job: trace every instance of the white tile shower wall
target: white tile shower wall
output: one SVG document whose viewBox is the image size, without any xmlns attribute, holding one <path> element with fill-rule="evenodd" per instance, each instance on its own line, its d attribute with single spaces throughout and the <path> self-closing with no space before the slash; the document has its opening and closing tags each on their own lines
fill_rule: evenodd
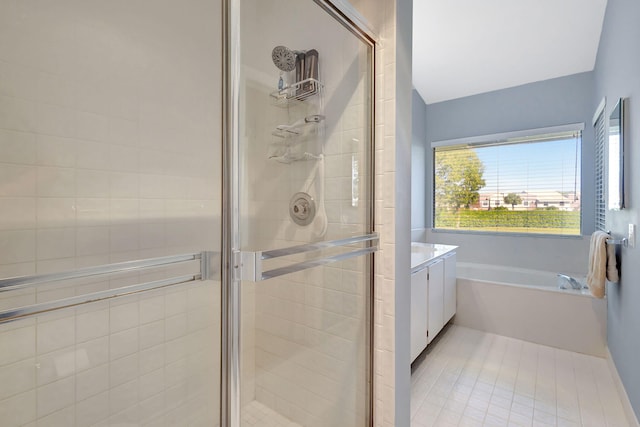
<svg viewBox="0 0 640 427">
<path fill-rule="evenodd" d="M 156 291 L 151 295 L 142 295 L 41 316 L 0 326 L 0 341 L 3 345 L 3 355 L 0 361 L 0 418 L 3 426 L 17 426 L 32 422 L 48 426 L 86 426 L 101 423 L 131 422 L 141 425 L 175 425 L 170 421 L 176 418 L 195 425 L 209 425 L 218 418 L 217 409 L 207 401 L 218 397 L 218 366 L 219 348 L 215 340 L 219 333 L 219 298 L 215 286 L 207 282 L 196 285 L 182 285 L 178 288 Z"/>
<path fill-rule="evenodd" d="M 367 20 L 379 37 L 376 51 L 375 102 L 375 165 L 376 169 L 375 208 L 375 227 L 380 235 L 382 249 L 376 254 L 375 261 L 374 329 L 374 426 L 379 427 L 389 427 L 396 426 L 395 401 L 396 397 L 395 324 L 395 298 L 396 290 L 394 261 L 396 237 L 395 232 L 396 223 L 395 206 L 396 170 L 404 176 L 408 174 L 404 166 L 396 166 L 396 82 L 395 78 L 396 60 L 396 16 L 397 0 L 389 0 L 382 3 L 375 0 L 351 0 L 352 4 Z M 409 245 L 409 241 L 398 243 Z M 406 224 L 407 230 L 411 224 Z"/>
<path fill-rule="evenodd" d="M 268 31 L 257 31 L 260 25 L 268 25 L 270 17 L 276 20 L 277 2 L 270 2 L 268 7 L 255 4 L 260 20 L 249 27 L 266 38 L 249 47 L 259 52 L 247 53 L 247 83 L 244 89 L 245 113 L 250 125 L 242 142 L 244 160 L 247 164 L 242 204 L 247 225 L 244 229 L 243 246 L 256 250 L 290 246 L 311 241 L 326 240 L 363 233 L 366 228 L 366 181 L 363 149 L 366 139 L 365 83 L 362 79 L 367 56 L 351 34 L 333 28 L 337 24 L 327 17 L 319 17 L 324 32 L 321 38 L 308 30 L 297 34 L 280 34 L 269 41 Z M 255 358 L 255 398 L 293 421 L 306 426 L 339 426 L 362 425 L 365 406 L 366 323 L 366 293 L 365 260 L 358 259 L 289 275 L 259 283 L 255 288 L 255 349 L 246 344 L 242 355 Z M 321 98 L 312 98 L 298 106 L 282 109 L 270 105 L 269 92 L 274 91 L 279 72 L 270 62 L 263 64 L 269 76 L 253 71 L 260 49 L 269 52 L 275 45 L 289 43 L 296 49 L 317 49 L 320 54 L 320 78 L 326 84 Z M 269 159 L 270 143 L 278 140 L 270 134 L 275 127 L 318 112 L 327 116 L 323 125 L 326 133 L 301 144 L 304 150 L 324 154 L 324 160 L 283 164 Z M 318 202 L 319 213 L 315 221 L 307 227 L 296 226 L 288 215 L 289 199 L 298 191 L 308 191 Z M 358 207 L 352 199 L 352 166 L 354 161 L 361 164 Z M 243 401 L 250 401 L 246 388 Z M 244 371 L 244 380 L 254 372 Z M 323 233 L 325 220 L 328 229 Z"/>
<path fill-rule="evenodd" d="M 150 1 L 106 6 L 105 2 L 81 3 L 63 0 L 55 4 L 9 1 L 0 3 L 0 24 L 4 33 L 0 45 L 0 277 L 44 273 L 107 263 L 216 248 L 219 243 L 220 181 L 220 57 L 218 27 L 209 24 L 219 18 L 220 2 L 216 0 L 162 6 Z M 64 426 L 127 422 L 175 425 L 175 418 L 208 425 L 218 417 L 215 406 L 201 401 L 219 401 L 219 283 L 205 282 L 194 287 L 186 284 L 173 290 L 57 312 L 0 326 L 0 424 Z M 171 268 L 146 274 L 115 275 L 105 279 L 69 281 L 28 290 L 1 293 L 0 310 L 169 276 L 185 270 Z"/>
</svg>

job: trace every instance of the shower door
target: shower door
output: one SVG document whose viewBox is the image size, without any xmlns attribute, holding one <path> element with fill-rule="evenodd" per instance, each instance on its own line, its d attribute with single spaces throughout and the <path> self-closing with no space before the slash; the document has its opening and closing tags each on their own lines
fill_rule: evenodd
<svg viewBox="0 0 640 427">
<path fill-rule="evenodd" d="M 235 146 L 232 186 L 234 216 L 232 310 L 236 310 L 231 332 L 240 339 L 230 347 L 239 354 L 240 366 L 231 367 L 231 380 L 239 372 L 236 385 L 231 384 L 231 399 L 238 400 L 230 412 L 243 426 L 264 425 L 284 426 L 343 427 L 370 425 L 372 256 L 377 247 L 377 236 L 373 231 L 372 204 L 372 107 L 373 43 L 357 29 L 346 24 L 327 2 L 307 0 L 242 0 L 232 2 L 231 44 L 239 49 L 231 54 L 231 76 L 238 76 L 230 98 Z"/>
<path fill-rule="evenodd" d="M 218 426 L 220 421 L 221 292 L 220 269 L 222 194 L 221 129 L 222 5 L 220 0 L 186 0 L 167 2 L 148 0 L 19 1 L 1 0 L 0 5 L 0 425 L 62 427 L 105 426 Z"/>
</svg>

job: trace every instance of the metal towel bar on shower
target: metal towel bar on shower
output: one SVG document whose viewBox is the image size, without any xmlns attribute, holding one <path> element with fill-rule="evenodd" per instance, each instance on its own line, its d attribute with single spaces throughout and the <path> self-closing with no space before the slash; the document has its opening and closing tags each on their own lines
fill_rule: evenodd
<svg viewBox="0 0 640 427">
<path fill-rule="evenodd" d="M 0 323 L 9 322 L 33 315 L 123 296 L 200 280 L 208 280 L 214 277 L 212 258 L 217 254 L 213 252 L 205 251 L 206 252 L 193 253 L 124 262 L 85 268 L 64 272 L 0 279 L 0 292 L 36 287 L 41 284 L 108 274 L 130 272 L 171 265 L 196 260 L 200 261 L 199 272 L 148 282 L 95 292 L 67 298 L 0 311 Z"/>
<path fill-rule="evenodd" d="M 340 261 L 359 256 L 376 252 L 379 238 L 377 233 L 335 240 L 300 245 L 279 249 L 264 251 L 244 251 L 234 253 L 234 271 L 238 280 L 260 281 Z M 300 262 L 290 265 L 265 271 L 263 269 L 263 261 L 271 259 L 329 248 L 345 247 L 358 243 L 365 243 L 366 247 L 355 249 L 351 251 L 321 258 Z"/>
</svg>

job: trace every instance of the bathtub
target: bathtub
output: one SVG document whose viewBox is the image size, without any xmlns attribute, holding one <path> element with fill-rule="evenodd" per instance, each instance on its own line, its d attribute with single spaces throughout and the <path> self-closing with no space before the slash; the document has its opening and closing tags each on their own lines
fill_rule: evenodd
<svg viewBox="0 0 640 427">
<path fill-rule="evenodd" d="M 457 312 L 453 322 L 463 326 L 563 349 L 606 358 L 606 300 L 593 298 L 586 290 L 559 289 L 557 285 L 557 273 L 492 265 L 457 262 Z"/>
</svg>

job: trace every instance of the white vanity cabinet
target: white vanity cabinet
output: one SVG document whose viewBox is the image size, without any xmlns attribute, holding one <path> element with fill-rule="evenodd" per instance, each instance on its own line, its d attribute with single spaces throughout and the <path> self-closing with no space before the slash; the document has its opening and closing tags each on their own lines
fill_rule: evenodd
<svg viewBox="0 0 640 427">
<path fill-rule="evenodd" d="M 427 303 L 428 283 L 427 279 L 428 271 L 428 266 L 422 270 L 415 272 L 411 277 L 411 321 L 410 325 L 411 329 L 411 360 L 413 361 L 422 351 L 427 345 L 427 331 L 428 317 Z"/>
<path fill-rule="evenodd" d="M 456 287 L 456 253 L 454 252 L 443 256 L 444 268 L 444 322 L 445 324 L 455 315 L 457 302 Z"/>
<path fill-rule="evenodd" d="M 427 338 L 428 344 L 432 341 L 445 324 L 444 313 L 444 284 L 445 280 L 444 275 L 445 271 L 443 259 L 439 259 L 428 267 L 428 284 L 427 307 L 428 313 Z"/>
<path fill-rule="evenodd" d="M 413 361 L 437 335 L 456 312 L 456 261 L 455 246 L 420 244 L 412 244 L 411 304 L 411 360 Z"/>
</svg>

